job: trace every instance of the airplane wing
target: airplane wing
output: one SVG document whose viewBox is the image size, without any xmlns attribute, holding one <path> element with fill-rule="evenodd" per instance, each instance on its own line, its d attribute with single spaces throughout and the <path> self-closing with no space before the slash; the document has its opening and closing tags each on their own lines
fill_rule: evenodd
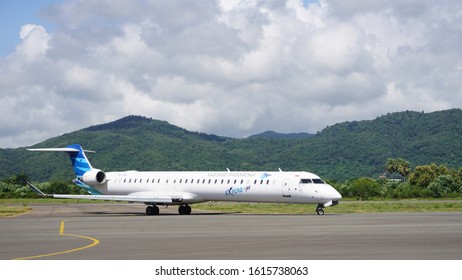
<svg viewBox="0 0 462 280">
<path fill-rule="evenodd" d="M 42 196 L 46 196 L 55 198 L 78 199 L 101 200 L 125 201 L 130 202 L 150 203 L 155 204 L 177 204 L 183 202 L 184 199 L 191 199 L 193 195 L 189 194 L 182 194 L 170 195 L 160 194 L 152 192 L 138 192 L 126 195 L 78 195 L 56 194 L 46 194 L 41 191 L 28 181 L 24 181 L 33 191 Z"/>
<path fill-rule="evenodd" d="M 52 197 L 55 198 L 79 199 L 100 200 L 109 200 L 118 201 L 137 202 L 145 203 L 164 204 L 171 204 L 174 202 L 182 202 L 178 198 L 166 197 L 168 196 L 162 197 L 156 196 L 154 195 L 150 196 L 142 195 L 144 196 L 132 195 L 71 195 L 57 194 L 53 194 Z"/>
</svg>

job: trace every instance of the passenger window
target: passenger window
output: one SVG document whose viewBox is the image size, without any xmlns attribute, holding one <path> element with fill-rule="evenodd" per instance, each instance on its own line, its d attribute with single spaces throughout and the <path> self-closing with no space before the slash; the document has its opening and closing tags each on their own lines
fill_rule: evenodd
<svg viewBox="0 0 462 280">
<path fill-rule="evenodd" d="M 125 178 L 123 182 L 126 183 L 126 179 Z"/>
<path fill-rule="evenodd" d="M 209 179 L 208 182 L 208 184 L 211 184 L 211 179 Z"/>
<path fill-rule="evenodd" d="M 244 180 L 241 180 L 241 184 L 245 183 L 244 182 Z"/>
<path fill-rule="evenodd" d="M 137 181 L 137 179 L 134 179 L 134 183 L 138 182 Z"/>
<path fill-rule="evenodd" d="M 261 180 L 260 184 L 263 184 L 263 180 Z"/>
<path fill-rule="evenodd" d="M 129 183 L 131 183 L 131 179 L 129 179 Z"/>
<path fill-rule="evenodd" d="M 268 179 L 266 182 L 267 186 L 268 185 L 270 181 Z"/>
<path fill-rule="evenodd" d="M 255 180 L 254 182 L 255 186 L 257 184 L 257 180 Z"/>
<path fill-rule="evenodd" d="M 217 184 L 218 180 L 216 178 L 215 180 L 215 184 Z"/>
</svg>

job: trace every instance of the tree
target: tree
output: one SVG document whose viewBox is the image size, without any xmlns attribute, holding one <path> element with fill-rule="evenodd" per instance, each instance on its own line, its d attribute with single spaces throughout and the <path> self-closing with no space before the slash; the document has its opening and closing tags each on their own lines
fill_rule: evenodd
<svg viewBox="0 0 462 280">
<path fill-rule="evenodd" d="M 389 158 L 386 163 L 386 170 L 390 173 L 397 173 L 401 175 L 402 177 L 407 178 L 409 175 L 411 171 L 409 162 L 401 158 Z"/>
<path fill-rule="evenodd" d="M 361 177 L 353 181 L 351 186 L 350 189 L 352 195 L 358 197 L 363 200 L 365 200 L 371 197 L 375 197 L 380 195 L 380 184 L 374 180 L 370 178 L 365 177 Z"/>
<path fill-rule="evenodd" d="M 456 181 L 451 175 L 445 174 L 444 174 L 435 179 L 434 181 L 429 184 L 428 189 L 432 193 L 433 197 L 437 197 L 439 198 L 448 196 L 450 194 L 458 193 L 460 188 Z"/>
<path fill-rule="evenodd" d="M 412 185 L 417 186 L 423 188 L 428 188 L 428 186 L 440 176 L 443 175 L 448 174 L 448 168 L 444 166 L 438 166 L 435 164 L 430 164 L 432 165 L 427 165 L 417 166 L 414 170 L 414 171 L 409 177 L 409 183 Z"/>
<path fill-rule="evenodd" d="M 22 172 L 22 173 L 15 174 L 5 178 L 2 181 L 7 184 L 16 185 L 22 186 L 20 185 L 25 185 L 25 181 L 29 180 L 27 174 L 26 174 Z"/>
</svg>

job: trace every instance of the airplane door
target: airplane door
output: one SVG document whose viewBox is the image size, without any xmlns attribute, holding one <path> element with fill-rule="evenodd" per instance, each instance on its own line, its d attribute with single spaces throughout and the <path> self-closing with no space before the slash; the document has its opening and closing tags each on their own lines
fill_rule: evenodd
<svg viewBox="0 0 462 280">
<path fill-rule="evenodd" d="M 291 197 L 290 186 L 290 179 L 284 179 L 283 181 L 282 192 L 282 196 L 285 197 Z"/>
</svg>

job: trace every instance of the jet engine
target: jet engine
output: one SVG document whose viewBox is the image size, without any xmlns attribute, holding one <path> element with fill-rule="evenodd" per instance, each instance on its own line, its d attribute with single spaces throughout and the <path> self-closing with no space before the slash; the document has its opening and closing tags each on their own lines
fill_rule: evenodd
<svg viewBox="0 0 462 280">
<path fill-rule="evenodd" d="M 82 176 L 82 182 L 88 185 L 97 185 L 104 184 L 106 181 L 106 174 L 101 170 L 97 169 L 93 169 L 83 174 L 85 175 Z"/>
</svg>

